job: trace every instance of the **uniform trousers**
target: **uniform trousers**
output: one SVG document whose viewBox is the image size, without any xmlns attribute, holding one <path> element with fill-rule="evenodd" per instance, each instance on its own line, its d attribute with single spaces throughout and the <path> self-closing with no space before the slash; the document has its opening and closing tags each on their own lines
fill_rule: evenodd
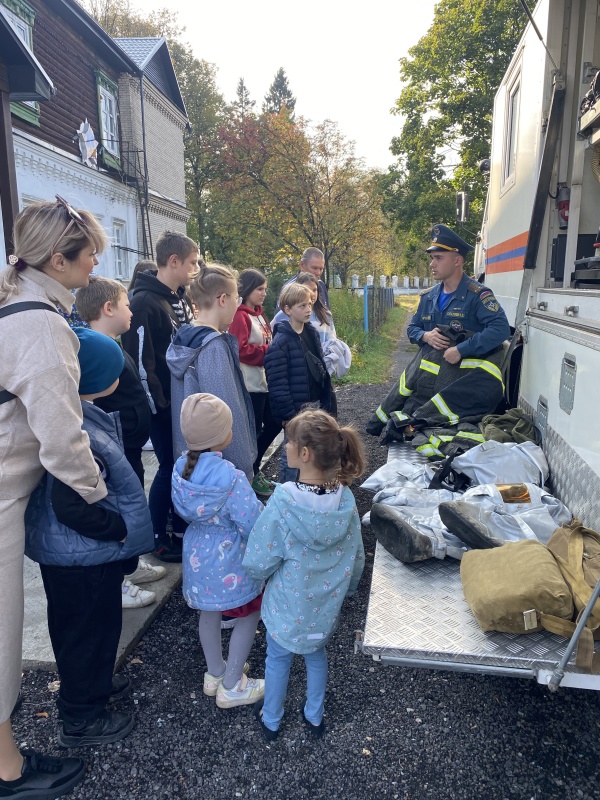
<svg viewBox="0 0 600 800">
<path fill-rule="evenodd" d="M 72 566 L 68 567 L 40 565 L 48 606 L 48 628 L 61 683 L 57 704 L 60 720 L 72 723 L 95 720 L 102 713 L 110 697 L 113 673 L 122 624 L 121 585 L 123 578 L 123 562 L 117 561 L 95 566 Z"/>
<path fill-rule="evenodd" d="M 24 543 L 24 516 L 29 497 L 7 500 L 0 500 L 0 724 L 8 720 L 17 699 L 21 681 L 24 601 L 23 578 Z"/>
</svg>

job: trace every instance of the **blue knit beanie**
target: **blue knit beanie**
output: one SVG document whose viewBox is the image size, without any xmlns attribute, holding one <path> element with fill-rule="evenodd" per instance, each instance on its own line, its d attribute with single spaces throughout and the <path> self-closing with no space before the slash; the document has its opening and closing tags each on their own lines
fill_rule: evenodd
<svg viewBox="0 0 600 800">
<path fill-rule="evenodd" d="M 78 355 L 81 372 L 79 387 L 79 395 L 89 395 L 104 391 L 112 385 L 119 377 L 124 367 L 124 357 L 120 347 L 111 337 L 90 329 L 76 327 L 72 329 L 80 341 L 80 347 Z"/>
</svg>

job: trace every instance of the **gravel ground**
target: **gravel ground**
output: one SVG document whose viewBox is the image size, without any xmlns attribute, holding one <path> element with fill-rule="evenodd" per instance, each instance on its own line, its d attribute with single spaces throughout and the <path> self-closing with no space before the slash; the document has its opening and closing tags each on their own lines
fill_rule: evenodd
<svg viewBox="0 0 600 800">
<path fill-rule="evenodd" d="M 196 618 L 177 591 L 124 668 L 133 685 L 131 695 L 121 706 L 135 715 L 137 728 L 125 741 L 81 753 L 89 763 L 87 779 L 70 796 L 82 800 L 193 798 L 216 800 L 222 798 L 364 798 L 375 796 L 413 800 L 480 800 L 595 800 L 598 796 L 599 731 L 598 696 L 595 692 L 565 690 L 553 695 L 537 684 L 522 680 L 384 667 L 353 651 L 354 630 L 364 627 L 374 550 L 374 537 L 364 529 L 367 563 L 358 593 L 345 603 L 340 626 L 329 647 L 330 674 L 326 708 L 327 735 L 319 742 L 308 739 L 298 717 L 304 689 L 303 661 L 295 659 L 287 701 L 287 714 L 278 740 L 267 747 L 257 730 L 250 707 L 221 711 L 202 692 L 203 657 L 197 639 Z M 17 742 L 55 753 L 56 712 L 48 684 L 58 677 L 53 673 L 29 672 L 24 677 L 25 704 L 15 719 Z M 353 421 L 360 430 L 387 390 L 383 385 L 348 386 L 337 391 L 341 421 Z M 263 675 L 265 632 L 261 624 L 250 658 L 252 675 Z M 371 437 L 366 437 L 370 472 L 382 464 L 386 455 Z M 355 490 L 360 515 L 370 507 L 371 495 Z M 402 346 L 395 363 L 398 370 L 413 356 L 409 348 Z"/>
</svg>

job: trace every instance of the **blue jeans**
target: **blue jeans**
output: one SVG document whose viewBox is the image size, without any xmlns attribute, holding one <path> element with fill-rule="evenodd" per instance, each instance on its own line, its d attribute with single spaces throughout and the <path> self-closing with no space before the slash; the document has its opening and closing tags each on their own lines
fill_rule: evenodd
<svg viewBox="0 0 600 800">
<path fill-rule="evenodd" d="M 287 691 L 290 670 L 295 654 L 285 649 L 267 633 L 267 652 L 265 674 L 265 689 L 263 711 L 263 721 L 266 727 L 272 730 L 278 730 L 284 711 L 284 703 Z M 319 726 L 323 717 L 328 668 L 326 651 L 324 647 L 315 652 L 302 655 L 305 661 L 307 676 L 307 689 L 304 715 L 311 724 Z"/>
</svg>

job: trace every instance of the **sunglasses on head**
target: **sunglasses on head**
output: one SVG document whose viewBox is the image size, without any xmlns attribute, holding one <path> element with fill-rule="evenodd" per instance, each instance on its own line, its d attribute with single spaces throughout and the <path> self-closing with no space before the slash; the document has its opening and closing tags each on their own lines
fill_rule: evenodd
<svg viewBox="0 0 600 800">
<path fill-rule="evenodd" d="M 56 241 L 51 250 L 51 256 L 55 253 L 58 245 L 75 223 L 87 233 L 87 226 L 81 214 L 68 203 L 65 199 L 58 195 L 55 195 L 57 205 L 65 208 L 70 218 L 70 219 L 66 227 Z"/>
</svg>

